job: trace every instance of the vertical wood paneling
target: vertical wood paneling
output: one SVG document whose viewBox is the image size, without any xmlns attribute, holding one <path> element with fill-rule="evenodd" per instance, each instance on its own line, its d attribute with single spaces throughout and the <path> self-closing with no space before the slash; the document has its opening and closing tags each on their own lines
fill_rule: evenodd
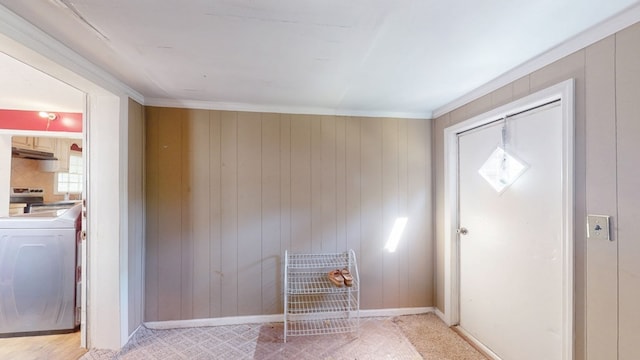
<svg viewBox="0 0 640 360">
<path fill-rule="evenodd" d="M 383 232 L 382 160 L 382 121 L 378 118 L 371 118 L 362 120 L 361 127 L 361 167 L 362 171 L 361 184 L 361 232 L 362 240 L 366 239 L 366 245 L 362 244 L 360 251 L 361 307 L 365 309 L 375 309 L 383 307 L 383 268 L 383 249 L 384 245 Z"/>
<path fill-rule="evenodd" d="M 336 189 L 336 205 L 335 209 L 336 223 L 336 251 L 344 251 L 348 250 L 346 234 L 346 147 L 346 121 L 345 117 L 337 116 L 335 122 L 336 146 L 336 152 L 335 156 L 336 160 Z"/>
<path fill-rule="evenodd" d="M 480 114 L 489 111 L 492 107 L 492 98 L 491 94 L 487 94 L 471 102 L 465 106 L 465 111 L 467 119 Z"/>
<path fill-rule="evenodd" d="M 185 152 L 189 165 L 185 170 L 190 180 L 187 184 L 188 202 L 184 205 L 189 211 L 189 217 L 184 220 L 187 226 L 183 227 L 183 232 L 190 232 L 192 243 L 192 268 L 183 275 L 191 278 L 192 294 L 192 318 L 208 318 L 210 314 L 211 261 L 210 256 L 212 242 L 210 238 L 211 230 L 211 214 L 210 199 L 213 187 L 210 182 L 210 157 L 210 130 L 211 124 L 208 111 L 200 110 L 192 110 L 187 112 L 183 135 L 184 142 L 187 148 Z M 183 237 L 183 242 L 188 238 Z"/>
<path fill-rule="evenodd" d="M 320 252 L 328 253 L 333 252 L 337 252 L 337 225 L 336 212 L 337 208 L 336 187 L 336 121 L 334 116 L 323 116 L 321 119 L 321 150 L 320 159 L 321 168 L 319 178 L 321 182 L 320 187 L 321 201 L 321 222 L 319 223 L 321 231 L 321 248 Z"/>
<path fill-rule="evenodd" d="M 144 107 L 130 98 L 128 104 L 128 174 L 128 203 L 129 211 L 128 234 L 129 238 L 128 245 L 128 304 L 129 308 L 128 329 L 128 334 L 132 334 L 143 321 L 144 311 L 143 297 L 144 291 L 144 273 L 143 269 L 144 263 L 144 230 L 142 226 L 144 222 L 144 194 L 143 190 L 144 158 Z"/>
<path fill-rule="evenodd" d="M 406 229 L 408 236 L 413 242 L 409 260 L 410 268 L 408 272 L 410 287 L 409 301 L 411 306 L 419 306 L 425 299 L 433 299 L 433 266 L 431 260 L 433 256 L 433 247 L 431 243 L 421 239 L 430 238 L 432 232 L 431 225 L 432 214 L 431 209 L 431 177 L 429 167 L 431 156 L 431 147 L 427 145 L 430 138 L 430 127 L 428 123 L 418 120 L 408 120 L 408 170 L 408 188 L 411 195 L 408 205 L 409 211 L 409 218 Z"/>
<path fill-rule="evenodd" d="M 159 318 L 172 320 L 181 318 L 182 289 L 181 282 L 182 259 L 181 238 L 182 233 L 181 229 L 182 213 L 181 185 L 182 152 L 181 135 L 182 127 L 181 122 L 176 120 L 181 118 L 180 109 L 168 109 L 160 113 L 158 121 L 160 127 L 158 140 L 159 150 L 159 157 L 163 160 L 158 163 L 158 192 L 159 196 L 158 219 L 158 276 L 160 280 L 158 284 Z"/>
<path fill-rule="evenodd" d="M 617 149 L 618 222 L 619 286 L 619 359 L 628 360 L 637 358 L 640 353 L 640 312 L 637 307 L 640 302 L 640 242 L 637 237 L 640 232 L 640 191 L 640 125 L 640 102 L 638 96 L 640 85 L 640 23 L 616 34 L 616 71 Z"/>
<path fill-rule="evenodd" d="M 450 123 L 449 124 L 451 125 L 459 123 L 469 118 L 466 111 L 466 106 L 463 106 L 448 113 L 448 119 Z"/>
<path fill-rule="evenodd" d="M 322 184 L 322 123 L 321 118 L 315 117 L 310 117 L 311 131 L 311 220 L 311 251 L 314 253 L 322 253 L 322 238 L 323 234 L 322 223 L 322 207 L 323 203 Z"/>
<path fill-rule="evenodd" d="M 209 257 L 210 261 L 208 273 L 210 282 L 209 295 L 210 302 L 209 307 L 209 317 L 219 317 L 222 313 L 222 282 L 223 278 L 222 251 L 222 146 L 222 112 L 218 111 L 210 111 L 209 114 L 209 180 L 210 188 L 209 197 L 204 199 L 204 201 L 209 201 L 209 240 L 210 244 L 209 253 Z M 199 276 L 198 272 L 193 276 Z"/>
<path fill-rule="evenodd" d="M 159 129 L 158 122 L 159 110 L 155 108 L 147 108 L 145 112 L 145 198 L 146 205 L 145 216 L 146 221 L 145 240 L 145 292 L 144 321 L 151 321 L 159 318 L 158 303 L 159 298 L 158 287 L 158 250 L 158 219 L 159 205 L 158 193 L 159 189 L 158 184 L 158 164 L 160 160 L 159 153 Z"/>
<path fill-rule="evenodd" d="M 261 295 L 261 261 L 262 243 L 261 198 L 261 119 L 259 113 L 238 113 L 238 120 L 237 167 L 238 175 L 237 181 L 238 187 L 238 254 L 238 315 L 248 315 L 261 313 L 262 302 Z"/>
<path fill-rule="evenodd" d="M 309 116 L 293 115 L 291 121 L 291 236 L 291 246 L 290 251 L 297 253 L 307 253 L 312 251 L 311 236 L 311 203 L 312 199 L 311 178 L 311 120 Z"/>
<path fill-rule="evenodd" d="M 425 259 L 415 266 L 415 250 L 431 246 L 429 218 L 415 223 L 424 228 L 406 234 L 397 253 L 383 254 L 383 248 L 394 221 L 401 213 L 411 214 L 409 200 L 415 198 L 416 185 L 425 178 L 424 164 L 414 171 L 414 157 L 423 160 L 429 158 L 430 138 L 420 135 L 410 138 L 409 133 L 423 129 L 409 126 L 407 120 L 391 119 L 249 113 L 152 108 L 148 109 L 147 196 L 147 285 L 146 291 L 147 321 L 281 313 L 282 309 L 282 256 L 285 250 L 296 252 L 332 252 L 354 249 L 358 255 L 362 285 L 362 308 L 414 306 L 430 306 L 430 295 L 422 292 L 422 299 L 416 299 L 416 287 L 409 275 L 416 272 L 412 267 L 428 267 L 431 260 Z M 429 190 L 421 189 L 417 197 Z"/>
<path fill-rule="evenodd" d="M 262 295 L 262 314 L 274 314 L 278 312 L 282 287 L 280 268 L 280 248 L 281 226 L 280 219 L 281 213 L 280 198 L 281 185 L 280 150 L 280 117 L 276 114 L 262 114 L 261 155 L 262 161 L 261 167 L 262 171 L 261 188 L 262 203 L 261 205 L 262 237 L 261 271 L 262 277 L 261 289 Z"/>
<path fill-rule="evenodd" d="M 434 155 L 432 159 L 433 165 L 433 170 L 437 175 L 434 180 L 433 189 L 433 201 L 435 209 L 434 224 L 434 241 L 436 249 L 435 265 L 436 275 L 436 285 L 435 290 L 436 296 L 435 303 L 437 308 L 444 312 L 445 300 L 444 280 L 445 275 L 444 258 L 444 165 L 444 130 L 450 123 L 450 115 L 446 114 L 441 117 L 433 121 L 432 126 L 433 137 L 432 138 L 432 148 Z"/>
<path fill-rule="evenodd" d="M 617 359 L 618 323 L 617 316 L 612 316 L 610 310 L 617 308 L 618 298 L 618 271 L 616 230 L 617 218 L 616 183 L 611 181 L 611 174 L 616 174 L 616 120 L 615 97 L 615 37 L 610 37 L 586 49 L 586 62 L 585 66 L 586 82 L 586 144 L 600 144 L 596 147 L 589 146 L 586 150 L 586 204 L 588 214 L 612 214 L 611 223 L 613 241 L 587 240 L 586 247 L 587 256 L 586 265 L 586 293 L 587 353 L 590 359 Z"/>
<path fill-rule="evenodd" d="M 181 148 L 180 188 L 181 210 L 181 235 L 180 239 L 181 253 L 181 305 L 180 318 L 193 318 L 193 244 L 194 240 L 193 233 L 193 226 L 192 222 L 193 216 L 191 207 L 194 202 L 192 187 L 192 179 L 196 174 L 193 173 L 196 153 L 193 148 L 194 144 L 191 140 L 191 133 L 193 126 L 192 111 L 184 109 L 180 109 L 181 140 L 180 144 Z"/>
<path fill-rule="evenodd" d="M 281 115 L 280 136 L 280 166 L 281 172 L 280 193 L 281 197 L 280 199 L 281 209 L 280 218 L 281 244 L 280 255 L 284 255 L 285 250 L 291 249 L 291 222 L 292 210 L 291 195 L 292 181 L 291 160 L 292 156 L 291 137 L 291 115 Z"/>
<path fill-rule="evenodd" d="M 345 130 L 346 138 L 349 139 L 346 145 L 346 203 L 346 226 L 347 248 L 355 250 L 356 256 L 360 256 L 361 252 L 361 173 L 361 118 L 350 117 L 346 119 Z"/>
<path fill-rule="evenodd" d="M 490 94 L 491 98 L 491 107 L 493 108 L 501 106 L 506 104 L 512 101 L 513 97 L 513 83 L 504 86 Z"/>
<path fill-rule="evenodd" d="M 563 80 L 574 78 L 575 83 L 574 92 L 575 111 L 574 134 L 574 236 L 574 281 L 576 285 L 574 292 L 574 307 L 579 315 L 574 318 L 576 336 L 575 345 L 575 358 L 584 358 L 586 345 L 584 342 L 586 334 L 585 319 L 586 308 L 585 303 L 586 264 L 585 260 L 586 216 L 586 152 L 585 131 L 586 127 L 585 116 L 586 107 L 585 84 L 585 51 L 581 50 L 555 62 L 535 72 L 530 75 L 530 89 L 532 93 L 553 85 Z"/>
<path fill-rule="evenodd" d="M 586 245 L 584 241 L 575 241 L 575 239 L 586 239 L 586 233 L 586 142 L 586 118 L 585 113 L 586 109 L 585 66 L 585 50 L 575 53 L 575 59 L 571 63 L 572 71 L 567 71 L 567 77 L 573 77 L 576 85 L 574 89 L 575 114 L 574 129 L 574 246 L 574 284 L 580 284 L 574 287 L 574 310 L 580 313 L 579 317 L 574 317 L 574 325 L 576 336 L 574 341 L 575 345 L 574 354 L 576 358 L 584 358 L 586 346 L 585 340 L 586 332 L 585 316 L 586 312 L 586 285 Z"/>
<path fill-rule="evenodd" d="M 291 222 L 293 208 L 291 200 L 292 179 L 291 162 L 292 155 L 291 142 L 291 115 L 280 115 L 280 167 L 281 171 L 280 192 L 280 235 L 279 272 L 280 276 L 279 279 L 280 289 L 284 289 L 283 281 L 284 273 L 284 268 L 283 264 L 284 256 L 286 250 L 292 249 Z M 278 292 L 278 308 L 277 312 L 281 314 L 284 310 L 282 292 Z"/>
<path fill-rule="evenodd" d="M 407 217 L 408 213 L 408 121 L 401 118 L 398 122 L 398 187 L 397 191 L 398 203 L 398 212 L 399 216 Z M 398 267 L 398 306 L 401 307 L 409 307 L 411 303 L 410 301 L 410 290 L 411 286 L 409 277 L 404 275 L 409 273 L 409 261 L 413 248 L 407 240 L 420 241 L 420 240 L 411 239 L 406 231 L 403 236 L 404 244 L 397 249 Z M 431 222 L 430 218 L 427 223 Z"/>
<path fill-rule="evenodd" d="M 237 167 L 237 113 L 231 112 L 221 112 L 221 158 L 222 162 L 221 175 L 221 248 L 222 259 L 221 264 L 221 316 L 232 316 L 238 314 L 238 187 L 237 182 L 238 178 Z"/>
<path fill-rule="evenodd" d="M 529 76 L 525 76 L 513 82 L 513 97 L 512 97 L 514 100 L 525 96 L 531 93 L 530 88 L 530 78 Z"/>
<path fill-rule="evenodd" d="M 394 119 L 383 119 L 382 124 L 382 172 L 381 177 L 382 181 L 383 217 L 382 221 L 383 229 L 382 235 L 384 244 L 388 241 L 393 227 L 397 219 L 402 216 L 399 211 L 398 186 L 399 188 L 399 158 L 398 160 L 399 141 L 398 120 Z M 383 307 L 397 306 L 399 302 L 399 284 L 398 280 L 399 276 L 398 259 L 399 252 L 395 252 L 391 253 L 387 251 L 383 251 L 383 280 L 382 284 L 384 289 L 383 298 Z M 406 246 L 401 239 L 397 246 L 402 247 Z"/>
</svg>

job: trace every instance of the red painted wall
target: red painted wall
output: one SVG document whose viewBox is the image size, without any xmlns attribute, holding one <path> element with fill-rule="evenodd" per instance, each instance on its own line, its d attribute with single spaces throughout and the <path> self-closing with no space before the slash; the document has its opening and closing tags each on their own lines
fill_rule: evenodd
<svg viewBox="0 0 640 360">
<path fill-rule="evenodd" d="M 82 132 L 82 113 L 74 113 L 52 112 L 57 115 L 55 120 L 51 120 L 41 117 L 38 111 L 4 110 L 0 110 L 0 129 L 26 130 L 43 131 L 68 132 Z"/>
</svg>

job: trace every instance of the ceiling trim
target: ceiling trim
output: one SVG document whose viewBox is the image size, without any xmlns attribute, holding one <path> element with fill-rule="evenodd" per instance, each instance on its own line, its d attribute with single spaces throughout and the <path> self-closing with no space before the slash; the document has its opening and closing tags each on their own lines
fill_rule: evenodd
<svg viewBox="0 0 640 360">
<path fill-rule="evenodd" d="M 397 112 L 384 112 L 360 111 L 315 107 L 306 107 L 258 105 L 246 103 L 220 102 L 189 100 L 185 100 L 162 98 L 145 98 L 144 105 L 152 106 L 197 109 L 231 111 L 258 112 L 290 114 L 326 115 L 347 116 L 375 117 L 392 118 L 419 119 L 426 120 L 431 118 L 431 113 Z"/>
<path fill-rule="evenodd" d="M 592 44 L 626 28 L 640 21 L 640 4 L 630 6 L 630 7 L 595 26 L 579 34 L 563 43 L 540 55 L 507 72 L 495 79 L 483 85 L 455 100 L 434 110 L 432 115 L 434 119 L 446 114 L 498 89 L 511 83 L 575 52 L 587 47 Z"/>
<path fill-rule="evenodd" d="M 41 71 L 82 91 L 87 91 L 87 87 L 93 88 L 98 85 L 109 91 L 125 94 L 140 103 L 144 103 L 144 96 L 119 80 L 105 70 L 92 63 L 56 39 L 52 37 L 0 4 L 0 35 L 5 38 L 4 44 L 9 40 L 15 43 L 12 48 L 2 48 L 3 52 Z M 71 84 L 67 77 L 63 78 L 49 71 L 47 61 L 55 64 L 74 74 L 79 84 Z M 35 55 L 46 58 L 39 61 L 30 61 Z"/>
</svg>

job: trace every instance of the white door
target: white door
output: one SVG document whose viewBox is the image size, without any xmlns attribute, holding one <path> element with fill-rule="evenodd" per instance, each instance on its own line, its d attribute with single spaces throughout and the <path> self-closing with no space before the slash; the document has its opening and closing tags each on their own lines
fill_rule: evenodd
<svg viewBox="0 0 640 360">
<path fill-rule="evenodd" d="M 546 360 L 563 358 L 563 197 L 562 165 L 563 137 L 562 109 L 558 102 L 535 110 L 530 110 L 508 118 L 505 139 L 502 131 L 505 121 L 501 120 L 458 135 L 459 177 L 459 226 L 467 230 L 459 234 L 459 327 L 503 360 Z M 506 152 L 512 154 L 528 167 L 521 176 L 501 192 L 496 191 L 479 172 L 492 153 L 506 142 Z"/>
</svg>

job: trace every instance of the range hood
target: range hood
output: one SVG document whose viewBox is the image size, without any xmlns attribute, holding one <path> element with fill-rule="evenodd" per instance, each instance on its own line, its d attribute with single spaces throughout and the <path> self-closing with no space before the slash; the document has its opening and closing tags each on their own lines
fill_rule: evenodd
<svg viewBox="0 0 640 360">
<path fill-rule="evenodd" d="M 40 151 L 29 149 L 24 149 L 20 148 L 12 147 L 12 156 L 15 157 L 28 159 L 41 160 L 58 160 L 53 153 L 49 152 Z"/>
</svg>

